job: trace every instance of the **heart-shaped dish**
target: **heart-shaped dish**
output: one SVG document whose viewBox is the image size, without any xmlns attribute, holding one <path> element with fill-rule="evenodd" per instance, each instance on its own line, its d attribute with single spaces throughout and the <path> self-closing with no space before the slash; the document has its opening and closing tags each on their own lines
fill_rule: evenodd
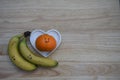
<svg viewBox="0 0 120 80">
<path fill-rule="evenodd" d="M 31 33 L 30 38 L 30 42 L 33 48 L 40 54 L 45 57 L 47 57 L 53 53 L 59 46 L 61 42 L 61 34 L 59 33 L 60 32 L 54 29 L 50 29 L 52 30 L 49 30 L 46 32 L 42 30 L 33 30 Z M 54 37 L 56 41 L 57 45 L 56 45 L 55 49 L 54 49 L 51 51 L 41 51 L 37 49 L 35 43 L 37 38 L 41 35 L 43 34 L 48 34 Z"/>
</svg>

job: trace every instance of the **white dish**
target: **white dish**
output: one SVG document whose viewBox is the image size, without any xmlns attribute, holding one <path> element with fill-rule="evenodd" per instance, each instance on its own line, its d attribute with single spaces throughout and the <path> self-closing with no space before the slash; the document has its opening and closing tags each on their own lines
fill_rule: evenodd
<svg viewBox="0 0 120 80">
<path fill-rule="evenodd" d="M 45 57 L 47 57 L 53 53 L 59 46 L 61 42 L 61 34 L 59 33 L 60 32 L 54 29 L 50 29 L 52 30 L 49 30 L 46 32 L 42 30 L 33 30 L 31 33 L 30 38 L 30 42 L 34 49 L 40 54 Z M 47 52 L 48 51 L 44 52 L 46 51 L 41 51 L 37 49 L 35 43 L 37 38 L 41 35 L 43 34 L 48 34 L 54 37 L 57 43 L 56 48 L 51 51 Z"/>
</svg>

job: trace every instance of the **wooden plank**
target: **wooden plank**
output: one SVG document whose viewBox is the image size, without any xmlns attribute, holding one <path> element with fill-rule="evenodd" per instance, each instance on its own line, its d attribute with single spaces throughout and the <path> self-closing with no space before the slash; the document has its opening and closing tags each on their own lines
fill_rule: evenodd
<svg viewBox="0 0 120 80">
<path fill-rule="evenodd" d="M 120 80 L 120 77 L 118 76 L 99 76 L 97 80 Z"/>
<path fill-rule="evenodd" d="M 43 68 L 39 67 L 36 71 L 30 72 L 26 72 L 21 70 L 17 68 L 12 64 L 9 62 L 0 62 L 0 72 L 1 76 L 0 77 L 5 79 L 10 78 L 28 78 L 43 77 L 65 77 L 65 76 L 69 78 L 69 77 L 73 77 L 74 79 L 74 77 L 85 76 L 95 76 L 99 75 L 104 76 L 119 76 L 120 72 L 120 63 L 87 63 L 73 62 L 75 63 L 71 62 L 60 62 L 58 67 L 54 68 L 50 69 L 52 68 Z M 9 77 L 6 77 L 7 76 Z"/>
<path fill-rule="evenodd" d="M 118 76 L 109 76 L 107 77 L 103 76 L 105 77 L 101 76 L 103 77 L 99 76 L 101 77 L 93 76 L 81 76 L 77 77 L 41 77 L 31 78 L 27 78 L 24 80 L 34 80 L 32 79 L 37 80 L 120 80 L 120 77 Z M 19 80 L 23 80 L 25 79 L 23 78 L 10 78 L 8 79 L 0 79 L 3 80 L 14 80 L 12 79 Z"/>
<path fill-rule="evenodd" d="M 74 62 L 74 64 L 71 60 L 71 62 L 60 62 L 58 67 L 52 69 L 48 68 L 44 68 L 38 67 L 40 68 L 33 72 L 33 73 L 31 76 L 32 77 L 33 74 L 37 73 L 41 74 L 43 76 L 51 76 L 55 75 L 60 76 L 66 76 L 64 75 L 68 76 L 72 76 L 87 75 L 99 75 L 97 74 L 102 75 L 109 75 L 107 76 L 112 75 L 119 75 L 120 71 L 119 69 L 120 65 L 120 63 L 88 63 Z M 24 71 L 18 69 L 10 62 L 0 62 L 1 66 L 0 64 L 1 72 L 4 73 L 6 72 L 7 74 L 8 72 L 11 73 L 17 72 L 17 73 L 21 72 L 19 73 L 23 73 Z M 47 72 L 48 70 L 48 74 L 45 74 L 44 71 L 46 71 Z M 29 77 L 30 75 L 30 73 L 28 76 L 27 74 L 25 75 Z M 4 66 L 5 65 L 7 66 Z"/>
<path fill-rule="evenodd" d="M 80 51 L 76 52 L 71 51 L 74 53 L 70 53 L 69 51 L 66 51 L 66 53 L 63 53 L 63 51 L 58 52 L 56 51 L 57 52 L 52 55 L 49 57 L 55 59 L 59 61 L 71 61 L 75 62 L 73 61 L 87 62 L 118 62 L 116 63 L 120 62 L 120 54 L 118 53 L 114 54 L 116 53 L 109 54 L 105 54 L 99 53 L 100 54 L 96 53 L 92 53 L 88 54 L 90 53 L 86 54 L 86 52 L 77 53 Z M 3 61 L 9 61 L 9 60 L 8 56 L 0 56 L 0 60 Z M 68 56 L 65 56 L 66 55 Z"/>
<path fill-rule="evenodd" d="M 1 0 L 0 5 L 1 8 L 9 8 L 7 9 L 12 8 L 12 9 L 25 8 L 32 8 L 32 9 L 36 8 L 40 9 L 41 8 L 47 8 L 60 9 L 58 8 L 63 9 L 84 9 L 99 8 L 115 8 L 119 6 L 115 4 L 119 4 L 119 1 L 117 0 L 112 1 L 114 0 L 101 0 L 103 1 L 97 0 L 90 0 L 92 1 L 86 0 L 73 0 L 75 1 L 71 0 L 64 0 L 66 1 L 62 0 L 58 1 L 54 0 L 49 1 L 49 0 L 46 1 L 42 0 L 33 0 L 35 1 L 29 0 L 30 1 L 26 0 L 22 0 L 18 1 L 20 0 L 13 1 L 15 0 L 8 1 L 10 0 Z"/>
<path fill-rule="evenodd" d="M 92 76 L 82 76 L 78 77 L 41 77 L 31 78 L 27 78 L 24 80 L 94 80 L 96 79 Z M 8 79 L 0 79 L 3 80 L 14 80 L 12 79 L 19 80 L 23 80 L 25 79 L 23 78 L 10 78 Z"/>
</svg>

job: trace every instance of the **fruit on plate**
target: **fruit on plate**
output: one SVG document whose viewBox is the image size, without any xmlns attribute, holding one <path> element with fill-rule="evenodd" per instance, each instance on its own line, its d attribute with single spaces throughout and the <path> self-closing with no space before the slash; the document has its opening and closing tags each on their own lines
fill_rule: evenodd
<svg viewBox="0 0 120 80">
<path fill-rule="evenodd" d="M 27 36 L 31 35 L 30 34 L 30 32 L 28 31 L 23 34 L 25 35 L 21 34 L 17 35 L 12 37 L 9 41 L 8 48 L 8 54 L 11 61 L 18 67 L 23 70 L 27 71 L 31 71 L 35 70 L 38 66 L 49 67 L 54 67 L 58 65 L 58 62 L 55 60 L 49 59 L 51 58 L 46 58 L 41 56 L 35 55 L 30 49 L 27 44 Z"/>
<path fill-rule="evenodd" d="M 18 35 L 17 35 L 11 38 L 8 45 L 8 54 L 12 62 L 18 67 L 23 70 L 30 71 L 32 71 L 36 69 L 37 68 L 36 65 L 33 64 L 24 59 L 20 54 L 19 50 L 18 49 L 18 44 L 19 46 L 20 38 L 24 35 L 20 34 Z"/>
<path fill-rule="evenodd" d="M 48 67 L 54 67 L 58 65 L 58 62 L 55 60 L 51 60 L 53 59 L 43 57 L 37 56 L 31 51 L 27 45 L 27 41 L 25 37 L 21 40 L 21 41 L 19 45 L 19 49 L 21 53 L 21 54 L 24 58 L 30 62 L 39 66 Z M 49 41 L 48 40 L 48 42 L 49 42 Z M 54 42 L 54 44 L 55 44 L 55 43 Z M 49 49 L 50 49 L 50 48 L 49 47 Z"/>
<path fill-rule="evenodd" d="M 52 51 L 56 46 L 56 41 L 54 37 L 48 34 L 44 34 L 40 35 L 36 40 L 36 44 L 35 42 L 36 45 L 36 48 L 41 51 Z"/>
</svg>

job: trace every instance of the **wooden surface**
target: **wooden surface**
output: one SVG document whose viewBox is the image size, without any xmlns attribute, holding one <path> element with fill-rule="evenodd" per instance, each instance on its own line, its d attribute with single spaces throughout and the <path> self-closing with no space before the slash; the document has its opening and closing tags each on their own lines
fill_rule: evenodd
<svg viewBox="0 0 120 80">
<path fill-rule="evenodd" d="M 119 0 L 0 0 L 0 80 L 120 80 L 120 17 Z M 7 52 L 7 47 L 9 39 L 13 36 L 19 33 L 29 30 L 31 31 L 35 29 L 42 29 L 46 31 L 53 28 L 59 30 L 62 36 L 62 42 L 61 46 L 49 57 L 59 61 L 59 66 L 55 68 L 49 69 L 39 67 L 36 71 L 32 72 L 27 72 L 20 70 L 13 65 L 9 59 Z"/>
</svg>

